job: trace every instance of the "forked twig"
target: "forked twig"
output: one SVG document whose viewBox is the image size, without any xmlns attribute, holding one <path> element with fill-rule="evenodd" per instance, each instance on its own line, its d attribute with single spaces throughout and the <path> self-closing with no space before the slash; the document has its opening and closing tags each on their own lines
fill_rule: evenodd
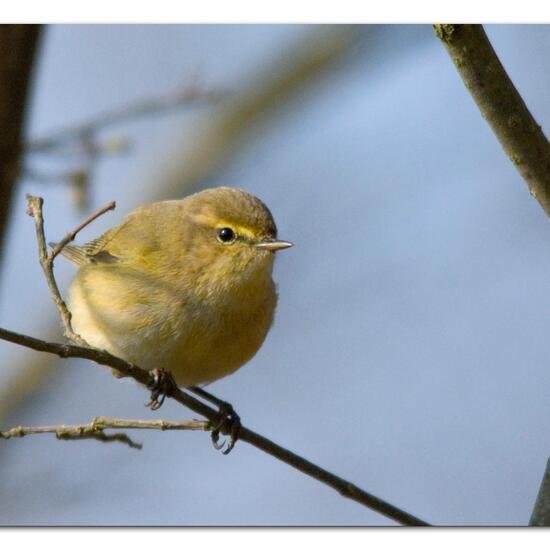
<svg viewBox="0 0 550 550">
<path fill-rule="evenodd" d="M 88 225 L 105 213 L 116 208 L 116 201 L 112 201 L 107 204 L 90 215 L 90 216 L 77 226 L 66 234 L 64 238 L 52 248 L 48 258 L 52 263 L 55 258 L 69 242 L 73 241 L 78 233 Z"/>
<path fill-rule="evenodd" d="M 105 213 L 116 208 L 116 203 L 113 201 L 93 213 L 85 220 L 65 235 L 65 237 L 48 252 L 44 228 L 43 207 L 43 198 L 34 196 L 27 195 L 27 212 L 34 220 L 38 246 L 39 260 L 46 278 L 47 283 L 53 300 L 56 305 L 62 320 L 64 327 L 64 334 L 67 339 L 76 344 L 82 346 L 88 346 L 85 340 L 73 331 L 71 320 L 71 314 L 65 302 L 62 298 L 53 273 L 54 261 L 57 256 L 69 242 L 73 241 L 78 233 L 88 225 Z"/>
</svg>

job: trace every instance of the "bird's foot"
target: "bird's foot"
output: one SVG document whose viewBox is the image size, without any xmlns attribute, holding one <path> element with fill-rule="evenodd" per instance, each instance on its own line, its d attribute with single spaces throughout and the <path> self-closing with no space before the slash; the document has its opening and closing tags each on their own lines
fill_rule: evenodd
<svg viewBox="0 0 550 550">
<path fill-rule="evenodd" d="M 171 373 L 164 369 L 155 369 L 151 371 L 154 378 L 149 386 L 148 386 L 151 391 L 150 400 L 145 406 L 149 407 L 152 410 L 156 410 L 161 407 L 166 397 L 172 395 L 178 387 Z"/>
<path fill-rule="evenodd" d="M 214 447 L 218 450 L 225 448 L 222 452 L 225 455 L 229 454 L 234 447 L 237 440 L 238 441 L 241 424 L 240 418 L 233 408 L 232 405 L 226 402 L 220 402 L 218 406 L 219 408 L 217 418 L 212 422 L 211 439 Z M 219 443 L 219 436 L 222 431 L 230 436 L 226 446 L 226 440 Z"/>
<path fill-rule="evenodd" d="M 218 407 L 218 414 L 216 418 L 210 422 L 211 428 L 211 439 L 214 446 L 217 450 L 221 450 L 225 445 L 226 442 L 219 443 L 219 439 L 220 433 L 229 434 L 229 441 L 222 453 L 226 455 L 230 453 L 239 437 L 239 433 L 241 428 L 241 423 L 239 415 L 235 411 L 232 405 L 220 399 L 198 386 L 187 387 L 187 389 L 208 402 Z"/>
</svg>

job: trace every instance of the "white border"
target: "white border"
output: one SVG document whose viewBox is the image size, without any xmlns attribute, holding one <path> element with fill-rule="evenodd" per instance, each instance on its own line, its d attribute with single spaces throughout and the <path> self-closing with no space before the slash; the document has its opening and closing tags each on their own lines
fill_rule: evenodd
<svg viewBox="0 0 550 550">
<path fill-rule="evenodd" d="M 3 547 L 12 548 L 28 544 L 35 548 L 49 548 L 55 546 L 56 550 L 72 550 L 76 547 L 80 550 L 97 550 L 99 544 L 108 548 L 130 548 L 134 550 L 146 550 L 176 547 L 207 550 L 213 548 L 227 550 L 269 550 L 283 547 L 294 548 L 344 548 L 348 550 L 371 548 L 382 550 L 397 548 L 432 550 L 462 550 L 466 547 L 470 550 L 497 548 L 503 550 L 525 546 L 532 550 L 546 550 L 548 546 L 548 531 L 543 529 L 503 529 L 395 528 L 283 529 L 198 529 L 194 528 L 144 529 L 39 529 L 0 529 L 0 541 Z"/>
<path fill-rule="evenodd" d="M 18 0 L 14 2 L 3 2 L 0 20 L 7 23 L 183 23 L 388 23 L 474 22 L 493 23 L 518 22 L 550 22 L 550 3 L 543 0 L 525 0 L 513 2 L 509 0 L 494 2 L 475 0 L 462 0 L 458 3 L 433 0 L 387 0 L 383 2 L 363 0 L 339 0 L 335 2 L 316 0 L 281 0 L 271 3 L 248 0 L 211 0 L 207 2 L 194 2 L 190 0 L 157 0 L 153 2 L 130 0 L 97 0 L 90 2 L 67 0 Z"/>
</svg>

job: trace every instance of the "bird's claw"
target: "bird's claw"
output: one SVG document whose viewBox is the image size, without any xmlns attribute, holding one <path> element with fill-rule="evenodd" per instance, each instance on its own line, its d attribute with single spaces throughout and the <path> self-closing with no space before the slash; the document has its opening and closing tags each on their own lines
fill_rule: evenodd
<svg viewBox="0 0 550 550">
<path fill-rule="evenodd" d="M 218 450 L 225 448 L 222 452 L 225 455 L 229 454 L 234 447 L 236 442 L 238 439 L 241 426 L 240 418 L 233 408 L 231 404 L 224 402 L 219 407 L 219 411 L 211 432 L 211 438 L 214 448 Z M 226 446 L 226 440 L 219 442 L 220 434 L 222 430 L 230 436 Z"/>
<path fill-rule="evenodd" d="M 172 395 L 178 387 L 171 373 L 164 369 L 154 369 L 152 372 L 153 376 L 153 380 L 149 387 L 151 391 L 150 400 L 145 406 L 149 407 L 152 410 L 158 410 L 162 405 L 166 397 Z"/>
</svg>

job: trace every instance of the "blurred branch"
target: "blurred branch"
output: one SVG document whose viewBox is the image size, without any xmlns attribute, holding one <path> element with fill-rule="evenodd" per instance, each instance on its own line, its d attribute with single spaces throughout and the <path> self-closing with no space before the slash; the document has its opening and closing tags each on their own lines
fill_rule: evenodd
<svg viewBox="0 0 550 550">
<path fill-rule="evenodd" d="M 25 146 L 26 153 L 50 153 L 65 147 L 89 142 L 94 148 L 92 152 L 97 154 L 103 152 L 103 148 L 98 148 L 96 142 L 90 139 L 101 131 L 111 126 L 130 121 L 134 121 L 149 116 L 155 116 L 189 106 L 197 104 L 202 104 L 206 105 L 216 103 L 228 95 L 226 91 L 213 89 L 209 91 L 194 84 L 167 94 L 156 97 L 139 100 L 131 104 L 113 109 L 95 116 L 86 121 L 55 132 L 48 136 L 31 140 Z"/>
<path fill-rule="evenodd" d="M 359 31 L 354 25 L 327 25 L 309 30 L 298 40 L 288 47 L 244 88 L 216 111 L 209 113 L 208 121 L 202 129 L 194 129 L 191 145 L 186 147 L 178 143 L 177 163 L 166 177 L 168 183 L 160 193 L 162 199 L 181 195 L 182 188 L 195 187 L 214 175 L 227 160 L 246 143 L 252 131 L 275 116 L 283 106 L 287 105 L 327 76 L 350 51 L 358 39 Z M 154 196 L 158 199 L 157 190 Z"/>
<path fill-rule="evenodd" d="M 3 241 L 12 193 L 19 175 L 19 161 L 25 114 L 25 107 L 29 94 L 29 83 L 41 28 L 39 25 L 0 25 L 0 179 L 0 260 L 4 249 Z"/>
<path fill-rule="evenodd" d="M 0 25 L 0 197 L 0 264 L 5 248 L 4 239 L 11 200 L 18 176 L 22 137 L 26 111 L 25 106 L 29 97 L 32 69 L 38 49 L 41 26 L 33 25 Z M 26 376 L 24 380 L 17 375 L 9 386 L 9 390 L 0 394 L 0 417 L 3 409 L 6 412 L 12 410 L 19 396 L 29 395 L 32 386 L 38 387 L 46 374 L 54 369 L 50 368 L 36 372 L 34 376 Z M 28 360 L 28 353 L 22 355 L 22 362 Z M 27 370 L 24 366 L 21 370 Z"/>
<path fill-rule="evenodd" d="M 6 431 L 0 431 L 0 438 L 7 439 L 36 434 L 54 433 L 57 439 L 66 440 L 94 439 L 104 442 L 121 442 L 132 448 L 141 449 L 143 444 L 134 442 L 130 437 L 123 433 L 105 434 L 104 429 L 152 429 L 164 431 L 171 430 L 195 430 L 205 431 L 209 430 L 209 422 L 196 420 L 182 421 L 154 420 L 131 420 L 106 417 L 95 417 L 90 423 L 81 425 L 64 425 L 29 427 L 20 426 L 12 428 Z"/>
<path fill-rule="evenodd" d="M 110 154 L 119 154 L 128 150 L 130 145 L 129 140 L 124 138 L 113 138 L 101 141 L 98 135 L 105 129 L 111 126 L 173 111 L 196 104 L 215 104 L 228 94 L 224 91 L 215 89 L 209 90 L 194 83 L 173 92 L 156 97 L 140 100 L 128 105 L 116 108 L 95 116 L 84 122 L 65 128 L 45 137 L 29 141 L 25 147 L 27 154 L 54 154 L 67 162 L 77 160 L 79 164 L 78 168 L 72 167 L 68 170 L 63 170 L 56 174 L 45 174 L 27 164 L 24 169 L 24 175 L 28 178 L 40 183 L 68 183 L 73 193 L 77 206 L 82 209 L 86 207 L 88 202 L 89 187 L 97 159 L 102 156 Z"/>
<path fill-rule="evenodd" d="M 550 526 L 550 458 L 547 462 L 546 468 L 541 483 L 529 524 L 531 526 Z"/>
<path fill-rule="evenodd" d="M 28 349 L 22 349 L 13 359 L 8 359 L 3 355 L 3 363 L 9 361 L 12 367 L 13 374 L 4 378 L 5 382 L 0 385 L 0 426 L 10 422 L 24 404 L 29 403 L 38 395 L 48 390 L 49 386 L 62 371 L 59 360 L 53 356 L 45 354 L 37 354 Z M 45 332 L 44 338 L 51 339 L 58 337 L 58 331 L 53 329 L 58 323 L 56 318 L 54 322 L 53 316 L 49 316 L 50 323 Z"/>
<path fill-rule="evenodd" d="M 71 320 L 71 314 L 60 294 L 53 272 L 54 260 L 66 245 L 73 240 L 79 232 L 96 219 L 106 212 L 114 209 L 117 204 L 113 201 L 101 208 L 92 214 L 84 221 L 71 231 L 57 244 L 52 249 L 48 255 L 46 240 L 44 231 L 43 206 L 43 198 L 27 195 L 27 200 L 28 206 L 27 213 L 34 219 L 38 248 L 40 262 L 53 299 L 64 325 L 64 334 L 67 339 L 79 345 L 88 345 L 78 334 L 73 331 Z"/>
<path fill-rule="evenodd" d="M 492 129 L 504 150 L 526 183 L 532 196 L 536 198 L 548 216 L 550 216 L 550 144 L 507 74 L 490 43 L 482 25 L 464 25 L 440 24 L 434 26 L 436 34 L 445 46 L 459 73 L 482 114 Z"/>
<path fill-rule="evenodd" d="M 361 489 L 357 486 L 337 476 L 241 425 L 239 439 L 248 443 L 313 478 L 336 490 L 343 496 L 374 510 L 403 525 L 416 526 L 424 526 L 429 524 L 420 519 Z M 76 357 L 90 360 L 98 364 L 116 369 L 124 376 L 130 377 L 146 387 L 151 387 L 155 382 L 154 374 L 109 353 L 103 350 L 66 344 L 48 342 L 0 328 L 0 338 L 7 341 L 39 351 L 57 355 L 62 358 Z M 218 422 L 219 412 L 178 388 L 173 388 L 167 396 L 209 420 L 209 427 Z M 230 431 L 223 425 L 220 431 L 227 435 Z"/>
</svg>

